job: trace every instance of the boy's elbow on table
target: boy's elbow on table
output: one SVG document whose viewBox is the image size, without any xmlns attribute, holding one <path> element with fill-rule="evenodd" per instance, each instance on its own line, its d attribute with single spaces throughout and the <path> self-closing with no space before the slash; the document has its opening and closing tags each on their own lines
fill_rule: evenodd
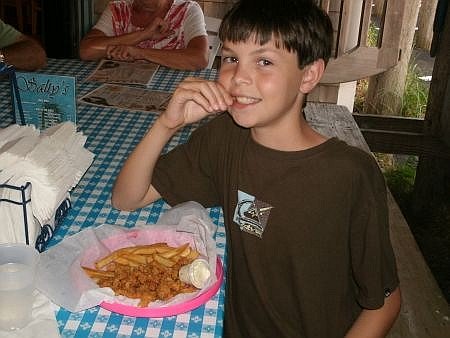
<svg viewBox="0 0 450 338">
<path fill-rule="evenodd" d="M 161 196 L 152 185 L 142 198 L 138 199 L 128 196 L 124 193 L 120 193 L 113 190 L 111 197 L 111 205 L 116 209 L 124 211 L 134 211 L 138 209 L 142 208 L 156 201 L 161 198 Z"/>
<path fill-rule="evenodd" d="M 125 210 L 122 205 L 120 201 L 120 199 L 119 201 L 114 193 L 111 196 L 111 203 L 112 207 L 119 210 L 124 210 L 125 212 Z"/>
<path fill-rule="evenodd" d="M 111 205 L 116 209 L 123 211 L 133 211 L 137 209 L 137 207 L 133 207 L 131 203 L 126 203 L 130 201 L 127 198 L 121 197 L 119 193 L 113 191 L 111 197 Z"/>
</svg>

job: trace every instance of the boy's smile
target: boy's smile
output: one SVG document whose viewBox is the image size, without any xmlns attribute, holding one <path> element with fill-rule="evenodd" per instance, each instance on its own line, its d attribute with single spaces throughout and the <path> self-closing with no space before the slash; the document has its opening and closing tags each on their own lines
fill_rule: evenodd
<svg viewBox="0 0 450 338">
<path fill-rule="evenodd" d="M 248 41 L 235 43 L 225 41 L 222 53 L 222 64 L 220 70 L 219 81 L 233 97 L 234 102 L 228 111 L 238 125 L 252 129 L 252 136 L 263 130 L 265 135 L 279 137 L 291 131 L 294 124 L 298 127 L 303 99 L 305 94 L 302 90 L 302 86 L 304 71 L 299 69 L 296 53 L 292 53 L 282 48 L 277 48 L 273 39 L 263 45 L 255 42 L 252 36 Z"/>
<path fill-rule="evenodd" d="M 244 105 L 254 104 L 260 101 L 260 99 L 250 97 L 238 96 L 233 96 L 235 100 L 235 102 L 234 106 L 237 105 L 241 104 Z"/>
</svg>

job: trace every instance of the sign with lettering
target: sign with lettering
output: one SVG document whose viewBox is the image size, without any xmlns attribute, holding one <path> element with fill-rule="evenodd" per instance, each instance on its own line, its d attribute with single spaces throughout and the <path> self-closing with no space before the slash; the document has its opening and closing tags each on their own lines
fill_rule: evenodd
<svg viewBox="0 0 450 338">
<path fill-rule="evenodd" d="M 76 125 L 76 96 L 75 77 L 67 76 L 51 75 L 29 72 L 16 72 L 17 85 L 21 101 L 26 124 L 33 124 L 40 129 L 44 129 L 56 124 L 66 121 L 73 121 Z M 18 113 L 17 104 L 16 102 L 16 122 L 20 123 L 21 119 Z"/>
</svg>

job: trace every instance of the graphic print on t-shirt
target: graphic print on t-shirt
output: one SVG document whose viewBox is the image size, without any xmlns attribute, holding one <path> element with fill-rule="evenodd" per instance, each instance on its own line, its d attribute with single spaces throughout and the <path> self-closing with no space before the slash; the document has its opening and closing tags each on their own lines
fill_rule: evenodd
<svg viewBox="0 0 450 338">
<path fill-rule="evenodd" d="M 238 202 L 236 206 L 233 221 L 238 224 L 241 230 L 261 238 L 267 223 L 270 212 L 273 206 L 265 202 L 260 201 L 253 196 L 242 191 L 238 190 Z"/>
</svg>

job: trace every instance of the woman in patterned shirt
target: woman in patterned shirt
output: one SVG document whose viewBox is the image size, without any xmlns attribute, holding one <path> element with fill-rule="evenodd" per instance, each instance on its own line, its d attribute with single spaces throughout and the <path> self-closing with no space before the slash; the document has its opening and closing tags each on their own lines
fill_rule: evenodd
<svg viewBox="0 0 450 338">
<path fill-rule="evenodd" d="M 176 69 L 195 70 L 205 68 L 208 63 L 208 42 L 203 13 L 197 2 L 186 0 L 114 0 L 109 3 L 98 21 L 91 31 L 80 42 L 80 58 L 84 60 L 96 60 L 104 58 L 127 61 L 145 60 Z"/>
</svg>

